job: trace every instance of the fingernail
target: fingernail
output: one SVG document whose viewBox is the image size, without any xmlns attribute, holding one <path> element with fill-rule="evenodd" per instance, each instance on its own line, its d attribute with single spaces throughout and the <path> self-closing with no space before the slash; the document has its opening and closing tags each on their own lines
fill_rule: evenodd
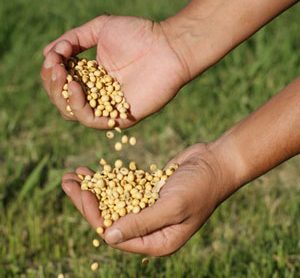
<svg viewBox="0 0 300 278">
<path fill-rule="evenodd" d="M 65 45 L 64 47 L 64 42 L 59 42 L 55 47 L 55 52 L 57 52 L 59 54 L 63 55 L 64 53 Z"/>
<path fill-rule="evenodd" d="M 105 237 L 105 241 L 109 244 L 117 244 L 123 241 L 123 236 L 120 230 L 118 229 L 113 229 L 108 231 L 107 232 L 107 233 Z"/>
</svg>

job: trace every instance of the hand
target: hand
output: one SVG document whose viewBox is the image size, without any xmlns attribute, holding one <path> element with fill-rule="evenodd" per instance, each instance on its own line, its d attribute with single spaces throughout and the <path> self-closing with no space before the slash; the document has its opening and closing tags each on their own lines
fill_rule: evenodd
<svg viewBox="0 0 300 278">
<path fill-rule="evenodd" d="M 121 83 L 126 99 L 131 106 L 129 119 L 117 121 L 121 128 L 131 126 L 145 117 L 159 110 L 174 97 L 180 88 L 189 80 L 188 71 L 185 64 L 170 45 L 167 34 L 161 24 L 140 18 L 111 16 L 100 16 L 85 24 L 67 32 L 47 46 L 44 50 L 45 60 L 41 71 L 41 75 L 44 86 L 52 102 L 58 109 L 64 118 L 71 120 L 77 120 L 88 127 L 97 128 L 107 128 L 107 120 L 95 117 L 93 111 L 85 100 L 85 96 L 78 82 L 71 82 L 69 88 L 71 92 L 70 103 L 74 115 L 72 117 L 66 110 L 66 102 L 61 95 L 61 91 L 66 79 L 66 72 L 61 64 L 63 57 L 70 57 L 92 47 L 97 46 L 97 61 L 107 69 L 109 73 Z"/>
<path fill-rule="evenodd" d="M 184 245 L 187 240 L 201 227 L 217 206 L 224 198 L 223 188 L 220 183 L 223 179 L 221 171 L 217 161 L 207 145 L 199 144 L 191 147 L 186 150 L 173 159 L 170 163 L 177 162 L 180 166 L 168 180 L 160 192 L 160 197 L 156 203 L 152 206 L 143 210 L 138 214 L 129 214 L 119 219 L 109 228 L 105 231 L 104 238 L 112 247 L 131 252 L 146 254 L 154 256 L 161 256 L 168 255 L 174 252 Z M 93 227 L 103 226 L 103 220 L 100 215 L 98 208 L 98 202 L 93 194 L 87 191 L 81 191 L 77 174 L 93 174 L 88 168 L 80 168 L 74 173 L 65 174 L 62 180 L 62 185 L 63 189 L 78 209 Z"/>
</svg>

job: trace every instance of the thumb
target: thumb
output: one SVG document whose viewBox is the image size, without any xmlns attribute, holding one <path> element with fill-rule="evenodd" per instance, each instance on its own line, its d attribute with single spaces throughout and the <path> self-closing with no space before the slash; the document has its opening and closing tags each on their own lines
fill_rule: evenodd
<svg viewBox="0 0 300 278">
<path fill-rule="evenodd" d="M 159 199 L 154 205 L 143 210 L 137 214 L 132 213 L 121 218 L 113 224 L 113 226 L 109 228 L 105 231 L 105 241 L 109 244 L 113 245 L 121 243 L 133 238 L 144 236 L 152 233 L 155 231 L 171 225 L 177 224 L 181 222 L 183 217 L 181 214 L 182 210 L 178 210 L 178 198 L 170 197 L 167 199 Z"/>
<path fill-rule="evenodd" d="M 72 51 L 72 55 L 75 55 L 79 53 L 96 45 L 97 43 L 97 35 L 105 23 L 109 16 L 100 16 L 80 26 L 70 30 L 65 33 L 57 39 L 52 42 L 45 47 L 43 51 L 45 57 L 55 46 L 55 51 L 60 54 L 66 57 L 70 56 L 71 54 L 65 56 L 65 53 L 69 53 L 70 45 L 72 46 Z"/>
</svg>

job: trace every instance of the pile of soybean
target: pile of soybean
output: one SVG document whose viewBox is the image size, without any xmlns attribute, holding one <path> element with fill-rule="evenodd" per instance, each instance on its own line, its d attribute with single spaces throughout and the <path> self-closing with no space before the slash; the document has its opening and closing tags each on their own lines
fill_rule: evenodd
<svg viewBox="0 0 300 278">
<path fill-rule="evenodd" d="M 108 117 L 108 126 L 112 129 L 115 125 L 115 119 L 119 118 L 122 119 L 127 119 L 128 111 L 130 107 L 129 106 L 125 99 L 124 94 L 121 90 L 120 83 L 107 73 L 103 66 L 97 64 L 97 61 L 84 58 L 70 57 L 64 64 L 68 73 L 66 82 L 63 87 L 62 95 L 66 100 L 67 104 L 66 109 L 72 116 L 73 114 L 72 110 L 69 104 L 69 97 L 70 95 L 68 85 L 72 80 L 79 82 L 86 96 L 86 99 L 90 106 L 93 110 L 96 117 Z"/>
<path fill-rule="evenodd" d="M 132 161 L 126 166 L 121 159 L 115 160 L 114 165 L 108 164 L 104 159 L 100 159 L 100 165 L 102 166 L 102 170 L 97 171 L 93 176 L 78 176 L 82 180 L 81 185 L 81 189 L 90 191 L 96 196 L 99 201 L 99 208 L 101 215 L 104 219 L 104 227 L 110 227 L 113 223 L 115 221 L 129 213 L 138 213 L 143 209 L 154 204 L 159 199 L 159 193 L 169 176 L 171 176 L 178 166 L 177 164 L 172 164 L 166 170 L 158 169 L 154 163 L 149 167 L 149 171 L 138 168 L 136 162 Z"/>
</svg>

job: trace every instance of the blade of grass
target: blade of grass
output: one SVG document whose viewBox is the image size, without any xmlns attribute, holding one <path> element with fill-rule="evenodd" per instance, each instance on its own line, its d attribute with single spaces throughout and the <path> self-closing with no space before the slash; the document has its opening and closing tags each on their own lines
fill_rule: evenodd
<svg viewBox="0 0 300 278">
<path fill-rule="evenodd" d="M 18 196 L 18 201 L 22 201 L 33 189 L 38 183 L 41 178 L 42 172 L 46 165 L 49 159 L 49 157 L 47 154 L 37 165 L 30 174 L 26 181 L 25 182 Z"/>
</svg>

